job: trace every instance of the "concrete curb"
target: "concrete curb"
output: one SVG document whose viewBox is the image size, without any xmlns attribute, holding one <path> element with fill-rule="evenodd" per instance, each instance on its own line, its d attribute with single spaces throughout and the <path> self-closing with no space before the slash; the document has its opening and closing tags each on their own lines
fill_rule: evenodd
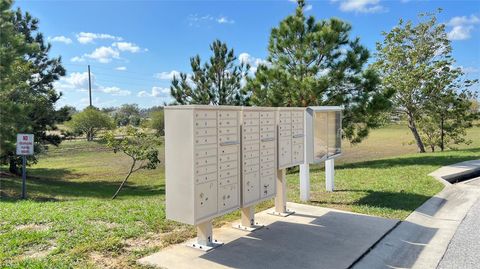
<svg viewBox="0 0 480 269">
<path fill-rule="evenodd" d="M 477 172 L 480 172 L 480 159 L 478 160 L 472 160 L 458 163 L 441 167 L 428 175 L 435 178 L 447 186 L 452 185 L 451 180 L 455 178 L 470 174 Z"/>
<path fill-rule="evenodd" d="M 357 263 L 351 268 L 436 268 L 443 256 L 458 227 L 480 195 L 480 187 L 463 183 L 452 185 L 447 179 L 471 173 L 480 168 L 480 159 L 442 167 L 429 175 L 448 183 L 446 187 L 436 195 L 428 200 L 413 212 L 400 224 L 386 236 Z"/>
</svg>

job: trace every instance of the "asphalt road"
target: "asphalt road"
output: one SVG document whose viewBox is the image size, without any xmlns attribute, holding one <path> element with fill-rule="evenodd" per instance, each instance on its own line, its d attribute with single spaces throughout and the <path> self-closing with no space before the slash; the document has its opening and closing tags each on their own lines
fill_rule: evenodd
<svg viewBox="0 0 480 269">
<path fill-rule="evenodd" d="M 471 208 L 466 216 L 458 228 L 437 268 L 440 269 L 476 269 L 480 268 L 480 197 Z M 480 187 L 480 178 L 477 179 L 466 184 L 471 185 L 476 187 Z"/>
</svg>

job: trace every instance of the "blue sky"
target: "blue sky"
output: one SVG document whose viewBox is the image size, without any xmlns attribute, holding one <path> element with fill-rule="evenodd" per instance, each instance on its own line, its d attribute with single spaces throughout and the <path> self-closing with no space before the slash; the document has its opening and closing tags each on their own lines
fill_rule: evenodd
<svg viewBox="0 0 480 269">
<path fill-rule="evenodd" d="M 73 105 L 80 109 L 88 105 L 88 79 L 86 71 L 90 63 L 93 79 L 93 101 L 95 106 L 102 107 L 116 106 L 126 103 L 137 103 L 143 108 L 170 102 L 169 89 L 171 75 L 177 72 L 190 72 L 189 58 L 199 53 L 203 60 L 209 57 L 209 44 L 216 39 L 224 41 L 243 59 L 254 65 L 266 57 L 270 30 L 295 9 L 296 4 L 288 0 L 274 1 L 19 1 L 15 5 L 29 12 L 40 20 L 40 29 L 52 44 L 51 56 L 61 55 L 68 75 L 56 84 L 57 89 L 64 94 L 58 105 Z M 416 20 L 418 13 L 435 11 L 439 7 L 444 9 L 438 18 L 440 22 L 447 24 L 447 30 L 452 41 L 454 57 L 470 78 L 480 78 L 480 1 L 419 1 L 413 0 L 393 1 L 371 0 L 326 0 L 322 1 L 307 1 L 306 14 L 321 19 L 336 17 L 348 22 L 353 26 L 352 35 L 360 37 L 362 43 L 374 53 L 375 43 L 382 40 L 381 31 L 388 31 L 397 24 L 400 18 Z"/>
</svg>

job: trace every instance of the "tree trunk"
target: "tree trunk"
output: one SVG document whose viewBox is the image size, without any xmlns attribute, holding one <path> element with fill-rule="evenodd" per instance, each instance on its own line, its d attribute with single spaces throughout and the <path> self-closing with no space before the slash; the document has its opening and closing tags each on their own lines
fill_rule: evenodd
<svg viewBox="0 0 480 269">
<path fill-rule="evenodd" d="M 14 156 L 10 156 L 9 159 L 9 172 L 13 174 L 18 175 L 19 173 L 18 168 L 17 170 L 17 165 L 16 158 Z"/>
<path fill-rule="evenodd" d="M 442 152 L 444 151 L 444 118 L 442 114 L 441 119 L 441 143 L 440 147 Z"/>
<path fill-rule="evenodd" d="M 119 187 L 115 193 L 112 198 L 112 200 L 116 198 L 120 191 L 123 187 L 126 182 L 132 173 L 136 163 L 136 161 L 137 160 L 133 159 L 133 162 L 130 168 L 129 172 Z"/>
<path fill-rule="evenodd" d="M 413 116 L 411 113 L 407 113 L 408 119 L 408 126 L 411 131 L 413 135 L 418 148 L 418 152 L 423 153 L 425 153 L 425 147 L 418 132 Z"/>
</svg>

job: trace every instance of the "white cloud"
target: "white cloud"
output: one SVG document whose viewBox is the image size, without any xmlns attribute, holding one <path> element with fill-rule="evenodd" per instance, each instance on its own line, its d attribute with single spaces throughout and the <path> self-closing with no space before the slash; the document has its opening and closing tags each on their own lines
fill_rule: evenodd
<svg viewBox="0 0 480 269">
<path fill-rule="evenodd" d="M 96 60 L 101 63 L 109 63 L 113 58 L 118 59 L 120 55 L 118 51 L 115 48 L 102 46 L 100 47 L 95 49 L 92 53 L 88 54 L 85 54 L 85 58 L 86 57 Z"/>
<path fill-rule="evenodd" d="M 451 18 L 449 22 L 446 23 L 447 26 L 452 27 L 452 28 L 448 33 L 447 35 L 450 40 L 465 40 L 470 38 L 471 37 L 471 33 L 474 28 L 474 24 L 475 25 L 480 23 L 480 19 L 477 16 L 473 15 L 468 16 L 470 17 L 464 16 L 459 16 Z"/>
<path fill-rule="evenodd" d="M 112 46 L 117 48 L 121 51 L 127 51 L 132 53 L 136 53 L 140 51 L 141 49 L 140 47 L 133 43 L 127 42 L 116 42 L 112 44 Z"/>
<path fill-rule="evenodd" d="M 138 94 L 139 97 L 169 97 L 170 95 L 170 89 L 168 88 L 156 87 L 152 87 L 151 91 L 150 92 L 146 91 L 140 91 Z"/>
<path fill-rule="evenodd" d="M 88 89 L 88 72 L 84 72 L 82 73 L 78 72 L 74 72 L 69 75 L 70 76 L 63 77 L 59 80 L 55 82 L 54 86 L 57 91 L 67 91 L 71 90 L 80 91 L 87 91 Z M 91 79 L 93 83 L 96 77 L 92 74 L 91 75 Z M 91 88 L 95 88 L 97 86 L 94 82 Z"/>
<path fill-rule="evenodd" d="M 72 62 L 84 62 L 85 60 L 83 56 L 76 56 L 74 57 L 73 57 L 69 60 Z"/>
<path fill-rule="evenodd" d="M 254 73 L 256 72 L 259 65 L 268 65 L 268 63 L 266 60 L 259 58 L 254 57 L 249 54 L 244 52 L 244 53 L 239 54 L 238 58 L 239 62 L 244 64 L 248 64 L 251 66 L 250 71 L 250 72 Z"/>
<path fill-rule="evenodd" d="M 332 3 L 340 3 L 340 10 L 345 12 L 366 13 L 376 13 L 383 12 L 387 11 L 387 9 L 381 5 L 379 4 L 380 0 L 331 0 Z"/>
<path fill-rule="evenodd" d="M 72 42 L 73 41 L 69 38 L 64 36 L 55 36 L 53 37 L 48 37 L 48 41 L 53 42 L 58 42 L 66 44 L 71 44 Z"/>
<path fill-rule="evenodd" d="M 80 32 L 80 33 L 76 35 L 78 43 L 84 44 L 93 43 L 95 40 L 100 39 L 107 39 L 120 41 L 123 38 L 107 34 L 94 33 L 84 32 Z"/>
<path fill-rule="evenodd" d="M 178 79 L 180 76 L 180 72 L 175 70 L 173 70 L 169 72 L 162 72 L 154 74 L 154 77 L 161 80 L 172 80 L 175 75 Z"/>
<path fill-rule="evenodd" d="M 304 8 L 305 13 L 307 11 L 313 10 L 312 9 L 313 7 L 310 3 L 308 6 L 307 4 Z"/>
<path fill-rule="evenodd" d="M 211 15 L 208 15 L 200 16 L 196 14 L 193 14 L 188 16 L 189 26 L 201 27 L 199 26 L 204 25 L 206 25 L 211 23 L 226 24 L 234 24 L 235 22 L 234 20 L 229 18 L 225 16 L 221 16 L 215 17 Z"/>
<path fill-rule="evenodd" d="M 459 67 L 462 71 L 463 72 L 467 74 L 478 73 L 480 73 L 480 68 L 474 67 L 469 67 L 459 66 Z"/>
<path fill-rule="evenodd" d="M 222 16 L 216 19 L 216 21 L 220 24 L 233 24 L 235 21 L 224 16 Z"/>
<path fill-rule="evenodd" d="M 116 67 L 115 70 L 120 71 L 126 71 L 127 69 L 127 67 L 123 66 L 118 66 L 120 67 Z"/>
<path fill-rule="evenodd" d="M 100 90 L 105 93 L 112 94 L 110 95 L 123 96 L 127 96 L 131 94 L 131 92 L 127 90 L 123 90 L 117 87 L 113 86 L 114 87 L 101 87 Z"/>
<path fill-rule="evenodd" d="M 55 82 L 54 87 L 57 91 L 71 91 L 84 92 L 88 91 L 88 84 L 89 86 L 88 77 L 88 72 L 72 72 L 69 76 L 63 77 L 59 80 Z M 109 86 L 107 87 L 96 83 L 95 75 L 91 72 L 92 91 L 97 92 L 101 92 L 112 95 L 117 96 L 127 96 L 131 94 L 131 91 L 125 90 L 115 86 Z"/>
</svg>

